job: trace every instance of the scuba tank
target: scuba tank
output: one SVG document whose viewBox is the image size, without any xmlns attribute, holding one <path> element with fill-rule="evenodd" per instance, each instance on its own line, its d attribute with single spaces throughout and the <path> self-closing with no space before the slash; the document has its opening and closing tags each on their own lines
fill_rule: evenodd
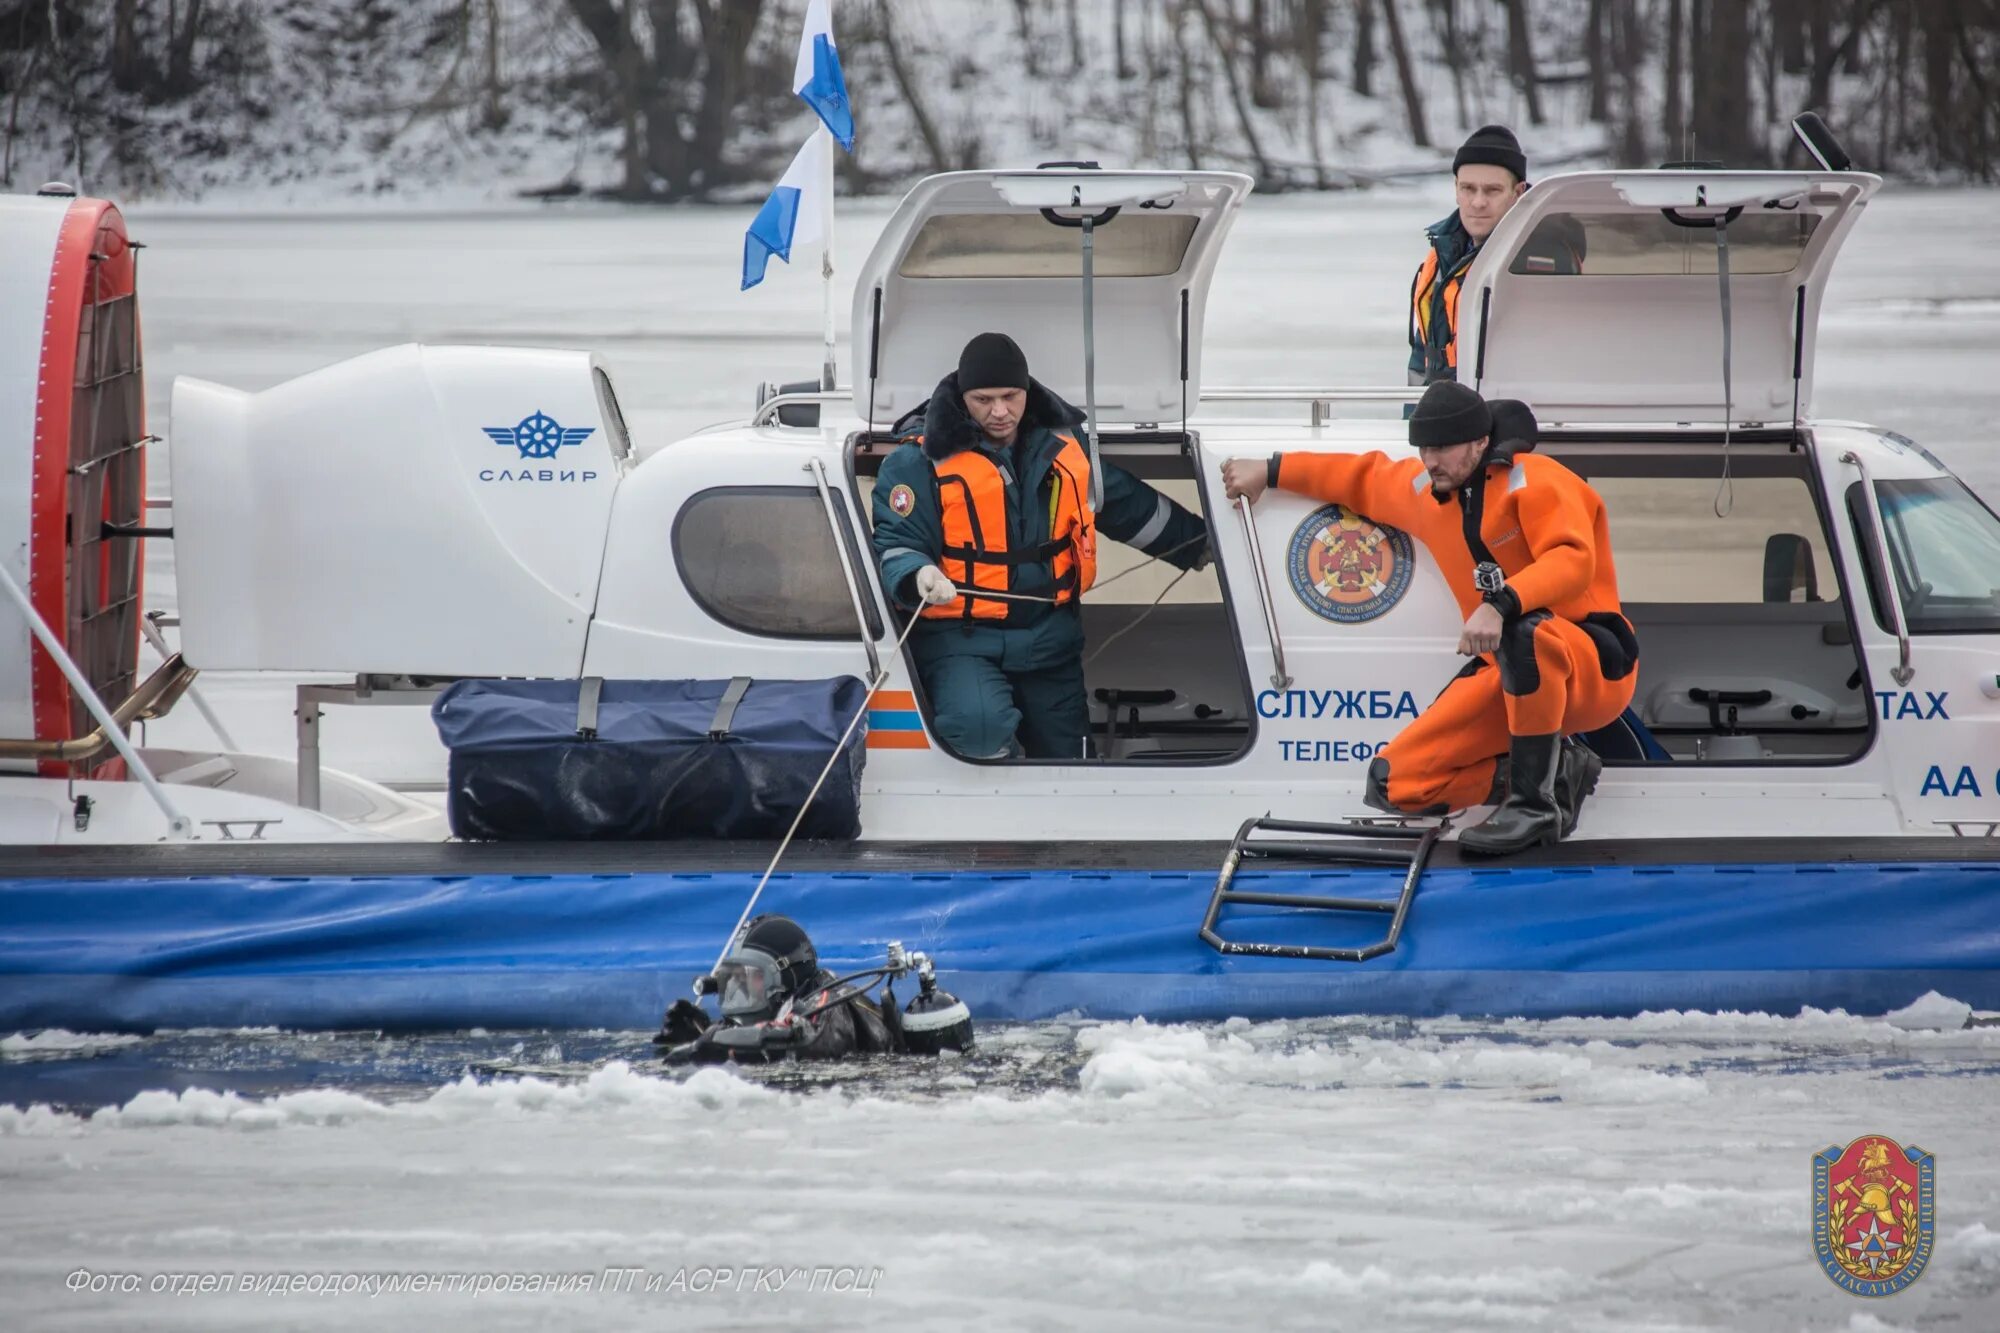
<svg viewBox="0 0 2000 1333">
<path fill-rule="evenodd" d="M 937 985 L 934 965 L 925 954 L 905 951 L 899 941 L 890 943 L 886 965 L 837 978 L 818 971 L 811 944 L 795 924 L 781 918 L 759 918 L 717 972 L 696 982 L 697 994 L 722 996 L 723 1018 L 712 1022 L 701 1008 L 682 999 L 670 1008 L 654 1043 L 664 1048 L 665 1063 L 762 1063 L 790 1058 L 817 1059 L 880 1053 L 938 1054 L 945 1050 L 969 1051 L 975 1042 L 968 1006 Z M 916 971 L 920 990 L 905 1008 L 898 1009 L 893 980 Z M 807 959 L 813 970 L 801 978 L 791 969 Z M 878 979 L 884 984 L 879 1003 L 867 993 Z M 768 945 L 782 941 L 783 954 L 772 957 Z"/>
</svg>

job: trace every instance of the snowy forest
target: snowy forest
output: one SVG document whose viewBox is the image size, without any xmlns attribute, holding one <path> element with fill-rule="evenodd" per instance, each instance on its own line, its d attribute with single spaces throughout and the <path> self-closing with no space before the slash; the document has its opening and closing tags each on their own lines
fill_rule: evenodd
<svg viewBox="0 0 2000 1333">
<path fill-rule="evenodd" d="M 885 193 L 928 171 L 1089 157 L 1111 165 L 1227 166 L 1253 172 L 1264 190 L 1341 188 L 1436 170 L 1469 128 L 1495 120 L 1517 129 L 1534 168 L 1707 159 L 1740 167 L 1802 161 L 1786 126 L 1798 110 L 1821 110 L 1862 166 L 1911 179 L 1992 182 L 2000 169 L 2000 0 L 834 0 L 835 25 L 859 128 L 856 151 L 841 162 L 843 191 Z M 606 196 L 654 202 L 757 198 L 793 152 L 810 114 L 788 92 L 804 0 L 0 0 L 0 187 L 20 191 L 57 177 L 121 198 Z"/>
</svg>

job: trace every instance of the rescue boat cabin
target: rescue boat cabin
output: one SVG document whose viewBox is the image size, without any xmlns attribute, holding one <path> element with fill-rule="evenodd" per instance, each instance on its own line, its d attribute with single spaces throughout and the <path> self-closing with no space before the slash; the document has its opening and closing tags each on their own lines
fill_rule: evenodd
<svg viewBox="0 0 2000 1333">
<path fill-rule="evenodd" d="M 183 378 L 174 388 L 172 475 L 183 654 L 201 670 L 343 672 L 371 695 L 416 695 L 452 678 L 890 677 L 869 710 L 863 836 L 886 839 L 1218 839 L 1252 814 L 1308 819 L 1356 813 L 1367 762 L 1456 672 L 1457 608 L 1425 551 L 1367 516 L 1274 491 L 1253 508 L 1223 499 L 1221 461 L 1283 450 L 1407 450 L 1395 407 L 1415 390 L 1205 391 L 1200 334 L 1221 246 L 1253 182 L 1237 173 L 1052 169 L 947 173 L 919 183 L 888 222 L 855 287 L 853 391 L 776 394 L 746 422 L 650 449 L 629 440 L 606 369 L 584 352 L 409 345 L 357 358 L 255 395 Z M 2000 823 L 1999 519 L 1931 455 L 1891 430 L 1811 418 L 1817 320 L 1834 259 L 1880 181 L 1861 172 L 1590 171 L 1543 180 L 1507 215 L 1469 274 L 1461 298 L 1460 373 L 1486 396 L 1525 399 L 1544 422 L 1540 448 L 1588 479 L 1606 498 L 1624 605 L 1641 641 L 1638 695 L 1626 721 L 1594 739 L 1609 764 L 1580 838 L 1989 833 Z M 1086 761 L 981 760 L 953 753 L 938 739 L 870 548 L 870 491 L 899 419 L 924 403 L 967 337 L 989 328 L 1019 340 L 1038 379 L 1095 414 L 1094 448 L 1207 518 L 1215 561 L 1185 576 L 1107 541 L 1082 612 L 1096 756 Z M 316 759 L 302 749 L 298 786 L 307 805 L 321 797 Z M 1539 261 L 1551 238 L 1576 251 L 1574 274 Z M 1296 418 L 1255 417 L 1280 398 Z"/>
</svg>

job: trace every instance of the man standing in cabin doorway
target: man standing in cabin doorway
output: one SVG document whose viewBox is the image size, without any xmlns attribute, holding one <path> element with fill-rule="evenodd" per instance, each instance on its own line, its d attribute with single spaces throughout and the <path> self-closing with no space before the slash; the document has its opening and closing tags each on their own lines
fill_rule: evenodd
<svg viewBox="0 0 2000 1333">
<path fill-rule="evenodd" d="M 1608 726 L 1628 707 L 1636 686 L 1637 642 L 1620 606 L 1604 502 L 1586 482 L 1555 460 L 1531 453 L 1538 430 L 1531 410 L 1513 400 L 1488 404 L 1466 386 L 1444 381 L 1428 387 L 1407 426 L 1418 456 L 1393 459 L 1385 454 L 1290 453 L 1223 464 L 1226 495 L 1257 500 L 1271 485 L 1346 506 L 1376 522 L 1404 529 L 1426 545 L 1466 616 L 1456 649 L 1471 659 L 1429 708 L 1377 753 L 1369 768 L 1365 801 L 1383 811 L 1436 815 L 1505 797 L 1488 820 L 1460 834 L 1461 847 L 1490 855 L 1511 853 L 1569 836 L 1602 767 L 1595 754 L 1570 736 Z"/>
<path fill-rule="evenodd" d="M 1205 522 L 1120 467 L 1103 463 L 1103 510 L 1091 509 L 1091 462 L 1077 431 L 1084 415 L 1033 378 L 1021 348 L 1003 333 L 981 333 L 964 346 L 957 370 L 938 384 L 917 433 L 884 460 L 872 495 L 874 545 L 891 597 L 924 620 L 909 638 L 939 737 L 965 758 L 1087 759 L 1089 724 L 1082 656 L 1084 642 L 1079 600 L 1094 580 L 1098 531 L 1187 570 L 1209 559 Z"/>
<path fill-rule="evenodd" d="M 1488 237 L 1527 189 L 1527 160 L 1514 134 L 1504 126 L 1487 125 L 1474 132 L 1454 155 L 1453 170 L 1457 207 L 1451 215 L 1428 228 L 1429 249 L 1414 278 L 1411 293 L 1409 383 L 1417 385 L 1458 378 L 1458 301 L 1463 278 Z M 1581 268 L 1577 245 L 1557 240 L 1547 244 L 1533 243 L 1532 260 L 1538 272 L 1574 274 Z"/>
</svg>

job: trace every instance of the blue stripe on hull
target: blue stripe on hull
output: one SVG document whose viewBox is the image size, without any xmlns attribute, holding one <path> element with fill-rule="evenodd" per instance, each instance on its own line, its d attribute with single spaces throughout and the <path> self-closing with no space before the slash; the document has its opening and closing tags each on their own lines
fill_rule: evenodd
<svg viewBox="0 0 2000 1333">
<path fill-rule="evenodd" d="M 1439 869 L 1426 876 L 1398 951 L 1364 965 L 1218 955 L 1195 937 L 1214 872 L 781 873 L 767 888 L 762 908 L 799 918 L 830 965 L 871 963 L 892 937 L 936 955 L 951 987 L 987 1019 L 1040 1019 L 1067 1013 L 1172 1020 L 1376 1013 L 1554 1016 L 1679 1008 L 1795 1012 L 1803 1005 L 1879 1014 L 1934 989 L 1982 1008 L 2000 1008 L 2000 867 L 1975 864 Z M 200 1026 L 443 1029 L 471 1026 L 648 1027 L 710 961 L 756 881 L 750 874 L 680 874 L 151 880 L 49 880 L 0 882 L 0 1031 L 49 1026 L 98 1031 Z M 1224 918 L 1224 937 L 1294 943 L 1357 943 L 1386 922 L 1251 908 Z M 1238 885 L 1352 896 L 1392 894 L 1394 878 L 1377 872 L 1243 874 Z"/>
</svg>

